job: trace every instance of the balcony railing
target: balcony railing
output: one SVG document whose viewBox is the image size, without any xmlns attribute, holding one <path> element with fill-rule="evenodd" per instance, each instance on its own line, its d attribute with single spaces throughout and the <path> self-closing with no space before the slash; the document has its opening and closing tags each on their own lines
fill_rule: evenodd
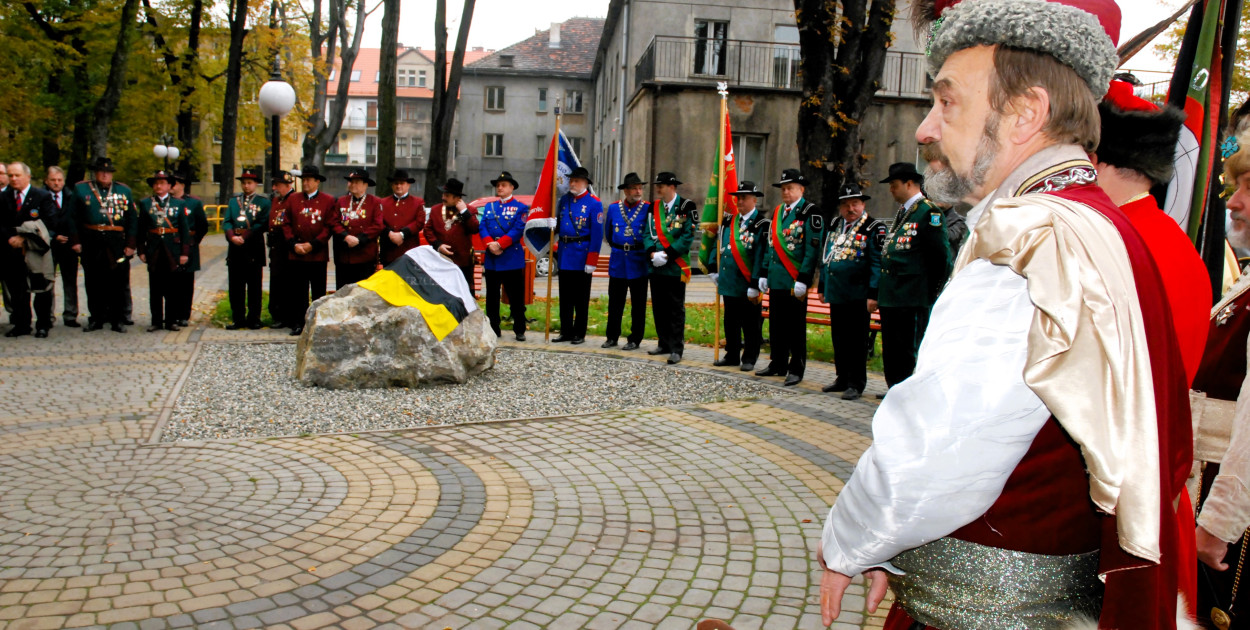
<svg viewBox="0 0 1250 630">
<path fill-rule="evenodd" d="M 694 37 L 656 36 L 641 56 L 635 68 L 636 89 L 646 83 L 681 83 L 714 85 L 721 80 L 734 86 L 794 90 L 801 89 L 799 81 L 800 49 L 798 45 L 738 40 L 720 40 Z M 929 88 L 925 56 L 918 53 L 887 52 L 881 87 L 877 95 L 885 97 L 928 98 Z"/>
</svg>

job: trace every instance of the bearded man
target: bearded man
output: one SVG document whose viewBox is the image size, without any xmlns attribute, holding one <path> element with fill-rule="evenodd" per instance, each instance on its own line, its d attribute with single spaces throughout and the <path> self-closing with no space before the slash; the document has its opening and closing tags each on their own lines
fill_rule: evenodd
<svg viewBox="0 0 1250 630">
<path fill-rule="evenodd" d="M 1118 60 L 1119 8 L 1109 0 L 979 0 L 933 7 L 942 15 L 929 47 L 934 106 L 916 133 L 919 142 L 938 146 L 944 168 L 925 177 L 934 197 L 976 202 L 967 222 L 974 227 L 935 306 L 913 375 L 892 388 L 873 418 L 873 441 L 828 515 L 818 553 L 824 622 L 832 622 L 853 575 L 869 574 L 869 609 L 875 609 L 889 584 L 897 600 L 885 624 L 886 630 L 998 628 L 1060 629 L 1095 620 L 1101 629 L 1163 629 L 1177 627 L 1179 527 L 1174 506 L 1189 470 L 1191 440 L 1184 372 L 1160 275 L 1147 247 L 1124 215 L 1098 186 L 1088 155 L 1099 143 L 1098 101 L 1106 92 Z"/>
</svg>

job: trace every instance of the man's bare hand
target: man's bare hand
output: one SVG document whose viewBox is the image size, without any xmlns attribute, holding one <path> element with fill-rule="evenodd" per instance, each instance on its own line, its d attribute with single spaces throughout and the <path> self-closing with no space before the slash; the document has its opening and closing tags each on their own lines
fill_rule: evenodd
<svg viewBox="0 0 1250 630">
<path fill-rule="evenodd" d="M 60 243 L 67 243 L 69 240 L 67 236 L 61 235 L 57 235 L 59 236 L 55 237 L 56 241 Z"/>
<path fill-rule="evenodd" d="M 179 264 L 181 265 L 185 265 L 187 264 L 189 260 L 189 256 L 180 256 L 179 260 Z"/>
<path fill-rule="evenodd" d="M 240 246 L 244 244 L 245 240 L 241 236 L 235 235 L 230 237 L 230 241 L 234 244 Z"/>
<path fill-rule="evenodd" d="M 822 620 L 825 626 L 830 626 L 841 613 L 841 606 L 846 589 L 851 583 L 852 577 L 831 570 L 823 569 L 820 589 Z M 870 582 L 866 602 L 868 612 L 875 612 L 883 599 L 888 589 L 887 573 L 881 569 L 873 569 L 864 573 Z"/>
<path fill-rule="evenodd" d="M 141 253 L 140 255 L 139 253 L 139 257 L 141 261 L 141 262 L 146 263 L 146 255 Z"/>
<path fill-rule="evenodd" d="M 124 256 L 131 257 L 135 255 L 137 249 L 129 247 L 123 249 Z"/>
<path fill-rule="evenodd" d="M 870 314 L 878 311 L 879 307 L 878 300 L 872 299 L 867 299 L 867 309 Z"/>
<path fill-rule="evenodd" d="M 349 234 L 344 238 L 345 243 L 350 247 L 356 247 L 360 242 L 359 238 L 353 235 Z"/>
<path fill-rule="evenodd" d="M 297 254 L 304 255 L 310 253 L 312 248 L 310 244 L 306 243 L 297 243 L 294 247 L 294 249 Z"/>
<path fill-rule="evenodd" d="M 22 248 L 24 241 L 23 237 L 19 236 L 12 236 L 8 241 L 9 245 L 13 248 L 18 249 Z"/>
<path fill-rule="evenodd" d="M 404 236 L 402 232 L 393 231 L 389 233 L 389 240 L 396 245 L 402 245 L 404 240 Z"/>
<path fill-rule="evenodd" d="M 1228 564 L 1223 561 L 1229 549 L 1229 544 L 1211 534 L 1202 527 L 1198 526 L 1195 533 L 1198 559 L 1205 564 L 1218 571 L 1224 571 L 1228 569 Z"/>
<path fill-rule="evenodd" d="M 83 247 L 79 244 L 74 244 L 71 249 L 76 253 L 81 253 Z"/>
<path fill-rule="evenodd" d="M 503 250 L 502 246 L 498 242 L 493 242 L 488 245 L 489 250 L 493 255 L 498 255 L 502 254 Z"/>
<path fill-rule="evenodd" d="M 451 247 L 447 244 L 443 244 L 438 247 L 439 253 L 449 258 L 453 256 L 453 252 Z"/>
</svg>

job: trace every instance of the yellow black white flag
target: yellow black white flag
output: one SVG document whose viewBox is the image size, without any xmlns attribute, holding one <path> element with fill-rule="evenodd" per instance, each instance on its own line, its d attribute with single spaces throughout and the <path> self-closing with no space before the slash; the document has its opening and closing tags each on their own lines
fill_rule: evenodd
<svg viewBox="0 0 1250 630">
<path fill-rule="evenodd" d="M 394 306 L 410 306 L 419 310 L 433 334 L 440 341 L 454 330 L 478 306 L 460 269 L 429 246 L 422 246 L 411 250 L 381 270 L 356 285 L 374 292 Z"/>
</svg>

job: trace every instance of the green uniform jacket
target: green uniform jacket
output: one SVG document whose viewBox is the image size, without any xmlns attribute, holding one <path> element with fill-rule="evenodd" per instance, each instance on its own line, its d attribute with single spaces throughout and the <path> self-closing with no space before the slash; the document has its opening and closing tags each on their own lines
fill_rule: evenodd
<svg viewBox="0 0 1250 630">
<path fill-rule="evenodd" d="M 943 211 L 926 198 L 921 198 L 909 211 L 897 221 L 891 230 L 882 254 L 881 275 L 879 286 L 879 306 L 884 307 L 931 307 L 950 275 L 952 262 Z"/>
<path fill-rule="evenodd" d="M 126 185 L 114 182 L 107 192 L 99 190 L 94 182 L 80 182 L 74 190 L 79 202 L 75 205 L 77 228 L 80 242 L 84 245 L 84 257 L 89 260 L 107 256 L 110 267 L 116 266 L 124 256 L 124 248 L 137 248 L 137 213 L 132 191 Z M 99 226 L 121 226 L 123 231 L 94 231 L 87 226 Z"/>
<path fill-rule="evenodd" d="M 178 267 L 180 257 L 190 253 L 190 239 L 184 201 L 168 196 L 164 204 L 158 204 L 153 196 L 139 201 L 140 211 L 138 223 L 138 250 L 145 255 L 147 264 L 151 267 L 160 266 L 172 271 Z M 152 231 L 173 230 L 171 233 L 157 234 Z"/>
<path fill-rule="evenodd" d="M 883 246 L 887 237 L 887 229 L 884 223 L 865 214 L 853 231 L 842 234 L 847 225 L 843 218 L 836 219 L 826 231 L 825 242 L 822 252 L 821 283 L 822 301 L 831 304 L 840 304 L 877 299 Z"/>
<path fill-rule="evenodd" d="M 668 261 L 664 266 L 651 268 L 651 274 L 683 277 L 689 267 L 690 251 L 693 244 L 699 219 L 699 215 L 694 202 L 678 195 L 672 204 L 673 212 L 666 211 L 663 202 L 658 200 L 652 203 L 652 210 L 648 217 L 644 243 L 648 256 L 648 264 L 650 264 L 650 253 L 665 251 Z M 669 246 L 664 248 L 656 231 L 656 214 L 661 215 L 661 222 L 668 236 Z M 686 265 L 684 270 L 679 260 Z"/>
<path fill-rule="evenodd" d="M 756 208 L 744 227 L 739 228 L 738 235 L 742 245 L 741 250 L 743 262 L 747 266 L 748 276 L 744 275 L 734 255 L 734 244 L 732 239 L 735 223 L 740 223 L 740 217 L 735 214 L 725 215 L 719 235 L 721 265 L 718 270 L 717 262 L 714 256 L 704 263 L 710 273 L 719 273 L 717 284 L 719 294 L 728 297 L 746 297 L 747 289 L 758 288 L 758 278 L 755 274 L 755 270 L 759 269 L 765 250 L 765 242 L 768 237 L 769 215 L 762 209 Z"/>
<path fill-rule="evenodd" d="M 824 225 L 822 210 L 801 198 L 792 209 L 786 210 L 783 204 L 768 214 L 770 227 L 765 240 L 766 252 L 762 259 L 761 269 L 757 271 L 757 276 L 767 277 L 769 289 L 792 290 L 797 280 L 812 288 L 814 276 L 819 267 Z M 780 256 L 788 256 L 797 271 L 797 278 L 792 276 Z M 776 252 L 773 245 L 775 231 L 786 252 Z"/>
<path fill-rule="evenodd" d="M 208 229 L 208 223 L 202 200 L 195 197 L 188 195 L 181 199 L 185 207 L 184 216 L 187 222 L 191 246 L 188 264 L 183 267 L 183 271 L 194 272 L 201 270 L 200 245 Z"/>
<path fill-rule="evenodd" d="M 227 265 L 248 264 L 263 266 L 266 258 L 265 251 L 264 232 L 268 229 L 270 202 L 268 198 L 258 194 L 251 195 L 249 203 L 243 204 L 243 194 L 231 197 L 222 225 L 228 243 L 227 258 Z M 236 235 L 244 239 L 244 245 L 236 245 L 228 240 Z"/>
</svg>

